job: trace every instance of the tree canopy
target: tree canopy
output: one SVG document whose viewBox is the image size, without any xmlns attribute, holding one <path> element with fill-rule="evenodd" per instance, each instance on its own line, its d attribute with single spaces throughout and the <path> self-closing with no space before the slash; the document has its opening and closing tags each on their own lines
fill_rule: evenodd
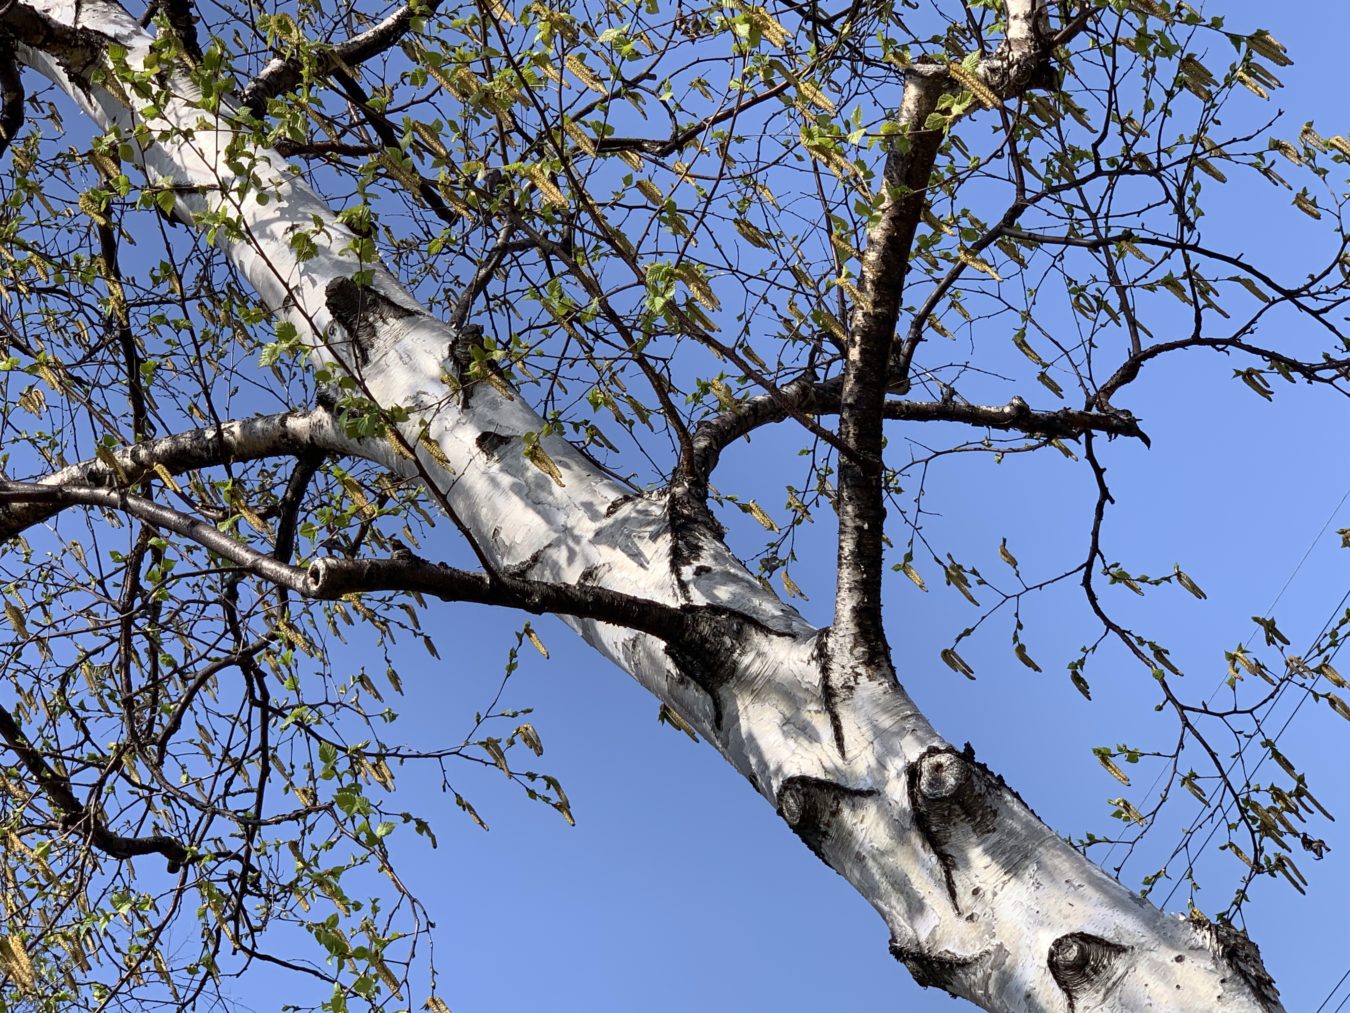
<svg viewBox="0 0 1350 1013">
<path fill-rule="evenodd" d="M 720 3 L 483 1 L 473 6 L 168 1 L 128 10 L 109 0 L 0 0 L 0 299 L 4 664 L 0 687 L 4 1003 L 11 1009 L 191 1007 L 230 993 L 234 977 L 269 963 L 325 1009 L 449 1009 L 431 954 L 435 914 L 400 873 L 400 841 L 445 834 L 444 808 L 485 829 L 491 802 L 463 788 L 484 768 L 571 823 L 572 802 L 544 756 L 540 728 L 508 684 L 524 653 L 549 654 L 536 619 L 519 624 L 502 673 L 433 746 L 409 742 L 398 713 L 407 682 L 432 680 L 472 632 L 427 621 L 429 598 L 558 616 L 659 699 L 657 720 L 720 751 L 802 841 L 876 907 L 914 979 L 992 1008 L 1281 1008 L 1241 914 L 1254 889 L 1307 889 L 1306 865 L 1323 857 L 1332 800 L 1281 735 L 1290 700 L 1350 720 L 1350 681 L 1336 667 L 1346 602 L 1310 637 L 1263 612 L 1250 639 L 1224 646 L 1225 686 L 1191 682 L 1155 614 L 1208 595 L 1184 559 L 1158 571 L 1113 535 L 1116 462 L 1162 439 L 1134 394 L 1169 369 L 1222 374 L 1255 405 L 1344 395 L 1350 374 L 1345 176 L 1350 138 L 1273 104 L 1294 53 L 1243 12 L 1148 0 Z M 1116 788 L 1113 832 L 1045 824 L 973 749 L 941 740 L 905 688 L 980 681 L 993 659 L 1084 705 L 1137 682 L 1169 724 L 1094 750 Z M 1091 494 L 1059 516 L 1063 545 L 967 544 L 940 515 L 962 497 L 967 466 L 1017 468 L 1025 458 L 1071 465 Z M 912 628 L 885 610 L 923 595 L 944 600 L 953 629 Z M 1299 237 L 1297 250 L 1271 263 L 1258 239 L 1264 229 Z M 1072 622 L 1066 651 L 1041 625 Z"/>
</svg>

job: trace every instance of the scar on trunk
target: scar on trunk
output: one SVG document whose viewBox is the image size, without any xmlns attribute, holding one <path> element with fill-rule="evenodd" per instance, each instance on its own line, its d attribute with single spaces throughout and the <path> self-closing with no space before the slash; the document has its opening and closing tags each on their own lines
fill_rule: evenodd
<svg viewBox="0 0 1350 1013">
<path fill-rule="evenodd" d="M 380 326 L 415 315 L 413 311 L 399 305 L 369 285 L 360 284 L 351 277 L 333 278 L 326 286 L 325 295 L 326 305 L 333 318 L 343 329 L 351 340 L 352 352 L 356 367 L 363 367 L 369 361 Z"/>
</svg>

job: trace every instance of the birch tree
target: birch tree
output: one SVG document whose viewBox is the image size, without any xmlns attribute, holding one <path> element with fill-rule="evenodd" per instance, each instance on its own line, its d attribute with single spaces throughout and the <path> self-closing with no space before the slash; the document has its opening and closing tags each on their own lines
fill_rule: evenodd
<svg viewBox="0 0 1350 1013">
<path fill-rule="evenodd" d="M 1263 400 L 1292 383 L 1344 388 L 1346 247 L 1340 192 L 1350 141 L 1264 112 L 1288 54 L 1271 33 L 1163 0 L 970 0 L 920 4 L 529 2 L 245 5 L 164 0 L 131 11 L 110 0 L 0 0 L 0 139 L 8 162 L 0 218 L 0 333 L 5 346 L 5 669 L 2 708 L 6 927 L 0 950 L 11 1008 L 191 1007 L 220 980 L 264 960 L 332 987 L 325 1009 L 447 1007 L 421 970 L 427 914 L 397 876 L 397 833 L 434 833 L 394 790 L 404 764 L 491 763 L 523 791 L 571 818 L 562 784 L 540 771 L 538 730 L 494 703 L 465 740 L 428 754 L 403 748 L 388 708 L 402 676 L 373 662 L 353 673 L 342 642 L 435 641 L 418 619 L 428 597 L 556 616 L 659 700 L 662 720 L 711 745 L 886 922 L 892 955 L 919 981 L 990 1010 L 1280 1010 L 1279 994 L 1253 942 L 1220 913 L 1166 914 L 1048 827 L 997 773 L 938 734 L 912 702 L 883 623 L 888 575 L 984 596 L 991 628 L 1050 585 L 1078 586 L 1098 621 L 1063 685 L 1090 698 L 1098 646 L 1132 657 L 1177 723 L 1171 783 L 1234 814 L 1219 841 L 1244 863 L 1233 912 L 1258 876 L 1298 881 L 1322 808 L 1305 776 L 1273 745 L 1282 781 L 1260 787 L 1234 778 L 1213 729 L 1258 722 L 1278 690 L 1289 686 L 1350 717 L 1331 658 L 1340 627 L 1299 657 L 1271 621 L 1264 653 L 1230 652 L 1235 704 L 1221 711 L 1184 696 L 1165 647 L 1114 615 L 1105 587 L 1204 594 L 1185 570 L 1150 577 L 1125 570 L 1105 542 L 1110 442 L 1156 439 L 1130 411 L 1131 383 L 1186 353 L 1208 356 Z M 924 539 L 922 457 L 901 458 L 886 437 L 923 422 L 944 454 L 1058 453 L 1079 458 L 1100 489 L 1081 564 L 1046 580 L 989 578 Z M 1322 229 L 1321 265 L 1300 278 L 1207 239 L 1204 198 L 1225 182 Z M 807 463 L 781 506 L 738 495 L 716 472 L 724 450 L 773 426 L 793 431 Z M 814 629 L 793 606 L 794 532 L 813 519 L 838 530 L 832 624 Z M 725 523 L 746 514 L 768 529 L 768 547 L 730 546 Z M 958 678 L 975 676 L 957 644 L 923 646 Z M 1017 618 L 1008 663 L 1039 670 Z M 1122 837 L 1156 817 L 1121 798 Z M 481 821 L 447 774 L 447 798 Z M 193 924 L 193 947 L 164 945 Z"/>
</svg>

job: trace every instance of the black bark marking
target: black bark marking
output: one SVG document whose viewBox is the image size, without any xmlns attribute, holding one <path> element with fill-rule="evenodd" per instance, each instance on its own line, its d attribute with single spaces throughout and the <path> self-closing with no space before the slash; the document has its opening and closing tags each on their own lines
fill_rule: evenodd
<svg viewBox="0 0 1350 1013">
<path fill-rule="evenodd" d="M 988 68 L 990 76 L 989 85 L 999 94 L 1015 93 L 1022 90 L 1039 90 L 1054 91 L 1059 89 L 1063 75 L 1061 69 L 1056 66 L 1050 53 L 1043 53 L 1032 59 L 1013 60 L 1002 62 L 990 61 Z"/>
<path fill-rule="evenodd" d="M 545 548 L 539 548 L 523 561 L 503 566 L 501 571 L 508 576 L 520 579 L 528 579 L 530 573 L 541 561 L 545 553 Z"/>
<path fill-rule="evenodd" d="M 1126 970 L 1120 959 L 1128 947 L 1088 933 L 1076 932 L 1059 937 L 1050 945 L 1047 962 L 1050 973 L 1067 998 L 1070 1013 L 1074 1013 L 1079 1002 L 1086 1002 L 1095 1006 L 1104 998 Z"/>
<path fill-rule="evenodd" d="M 486 455 L 492 457 L 498 456 L 500 450 L 512 441 L 513 437 L 503 434 L 486 430 L 478 436 L 475 442 L 478 449 Z"/>
<path fill-rule="evenodd" d="M 325 300 L 329 312 L 350 338 L 356 367 L 364 367 L 369 360 L 381 325 L 415 315 L 414 311 L 399 305 L 368 285 L 361 285 L 349 277 L 339 277 L 331 280 L 326 287 Z"/>
<path fill-rule="evenodd" d="M 813 649 L 813 660 L 821 675 L 821 699 L 831 726 L 835 746 L 842 760 L 847 760 L 842 721 L 840 717 L 838 696 L 830 675 L 830 661 L 829 644 L 830 628 L 825 628 L 819 634 Z"/>
<path fill-rule="evenodd" d="M 908 771 L 912 792 L 917 792 L 916 809 L 922 810 L 930 820 L 941 823 L 950 828 L 961 822 L 982 836 L 992 832 L 997 824 L 997 809 L 987 796 L 987 789 L 992 785 L 1001 790 L 1006 787 L 996 782 L 982 766 L 974 763 L 950 747 L 930 747 Z"/>
<path fill-rule="evenodd" d="M 42 11 L 21 4 L 8 4 L 4 12 L 2 29 L 7 37 L 53 57 L 74 86 L 88 97 L 92 95 L 91 76 L 102 60 L 107 45 L 115 40 L 96 30 L 64 24 Z"/>
<path fill-rule="evenodd" d="M 723 725 L 724 711 L 721 699 L 720 689 L 729 681 L 729 673 L 724 666 L 720 669 L 709 666 L 694 652 L 672 644 L 668 644 L 665 652 L 680 674 L 700 688 L 709 698 L 712 704 L 714 728 L 721 732 Z"/>
<path fill-rule="evenodd" d="M 877 790 L 852 788 L 824 779 L 806 775 L 794 775 L 784 780 L 777 793 L 777 810 L 790 827 L 817 857 L 829 864 L 824 851 L 833 824 L 840 814 L 847 800 L 875 796 Z"/>
<path fill-rule="evenodd" d="M 25 93 L 20 69 L 17 62 L 12 43 L 7 39 L 0 38 L 0 156 L 4 153 L 23 127 L 25 120 L 24 109 Z"/>
<path fill-rule="evenodd" d="M 457 376 L 462 380 L 474 363 L 473 348 L 484 349 L 484 333 L 481 324 L 469 323 L 459 328 L 448 349 L 448 357 L 455 365 Z"/>
<path fill-rule="evenodd" d="M 611 517 L 626 505 L 634 500 L 642 498 L 640 493 L 628 493 L 619 496 L 608 504 L 605 510 L 605 517 Z"/>
<path fill-rule="evenodd" d="M 1005 781 L 1003 777 L 981 761 L 977 760 L 973 746 L 968 740 L 964 745 L 961 754 L 963 759 L 981 772 L 1002 792 L 1012 797 L 1039 821 L 1044 822 L 1014 788 Z"/>
<path fill-rule="evenodd" d="M 892 956 L 905 964 L 917 984 L 924 988 L 935 987 L 951 992 L 960 979 L 980 957 L 964 957 L 945 951 L 931 953 L 908 949 L 892 939 L 889 946 Z"/>
<path fill-rule="evenodd" d="M 1265 1009 L 1274 1010 L 1280 1007 L 1279 992 L 1272 977 L 1266 970 L 1257 945 L 1243 931 L 1225 922 L 1210 922 L 1198 927 L 1205 936 L 1210 947 L 1246 984 L 1254 997 Z"/>
<path fill-rule="evenodd" d="M 1005 787 L 981 765 L 950 747 L 933 746 L 926 750 L 906 771 L 907 791 L 918 831 L 937 857 L 942 870 L 949 897 L 957 913 L 961 910 L 955 878 L 956 862 L 953 845 L 964 844 L 972 835 L 984 836 L 994 831 L 998 821 L 998 809 L 991 796 Z"/>
<path fill-rule="evenodd" d="M 687 602 L 692 600 L 685 576 L 685 568 L 693 568 L 703 554 L 702 542 L 705 537 L 714 543 L 719 542 L 726 531 L 711 513 L 704 502 L 692 497 L 672 494 L 667 498 L 667 517 L 671 534 L 671 570 L 682 599 Z"/>
<path fill-rule="evenodd" d="M 482 383 L 497 387 L 502 395 L 510 400 L 511 378 L 509 372 L 500 365 L 489 351 L 483 327 L 476 323 L 468 323 L 459 328 L 448 350 L 448 359 L 456 378 L 461 383 L 461 405 L 467 406 L 472 396 Z"/>
</svg>

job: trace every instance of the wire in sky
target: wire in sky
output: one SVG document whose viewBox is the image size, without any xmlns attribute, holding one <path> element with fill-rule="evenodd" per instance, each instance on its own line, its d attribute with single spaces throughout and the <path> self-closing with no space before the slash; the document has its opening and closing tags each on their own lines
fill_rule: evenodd
<svg viewBox="0 0 1350 1013">
<path fill-rule="evenodd" d="M 1345 492 L 1328 516 L 1289 575 L 1280 589 L 1262 615 L 1267 618 L 1272 618 L 1276 608 L 1291 585 L 1332 523 L 1350 498 L 1350 486 Z M 1216 806 L 1211 805 L 1202 810 L 1187 830 L 1183 831 L 1182 839 L 1168 860 L 1169 864 L 1185 844 L 1186 839 Z M 1146 796 L 1151 796 L 1166 775 L 1166 768 L 1160 770 L 1146 792 Z M 1122 842 L 1118 840 L 1113 843 L 1101 861 L 1105 866 Z M 1223 688 L 1228 680 L 1222 678 L 1210 695 L 1206 704 L 1212 704 L 1215 697 Z M 1226 773 L 1230 773 L 1241 759 L 1246 747 L 1245 744 Z M 1257 633 L 1253 631 L 1243 648 L 1250 647 Z M 1327 621 L 1317 639 L 1320 640 L 1332 620 Z M 1274 709 L 1279 700 L 1279 692 L 1269 706 Z M 1168 900 L 1173 896 L 1169 893 Z"/>
</svg>

